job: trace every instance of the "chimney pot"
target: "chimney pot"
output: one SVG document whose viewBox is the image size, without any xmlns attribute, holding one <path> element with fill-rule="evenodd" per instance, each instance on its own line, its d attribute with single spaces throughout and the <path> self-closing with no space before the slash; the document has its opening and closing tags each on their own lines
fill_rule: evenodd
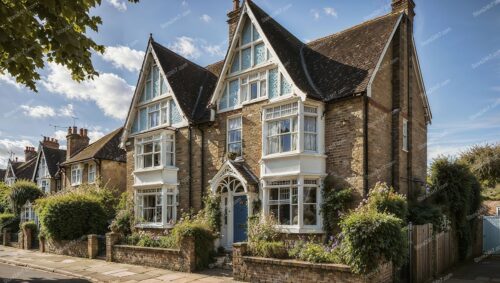
<svg viewBox="0 0 500 283">
<path fill-rule="evenodd" d="M 75 126 L 73 126 L 72 130 L 72 134 L 77 134 L 77 127 Z"/>
<path fill-rule="evenodd" d="M 69 136 L 72 132 L 72 128 L 70 127 L 68 127 L 68 134 Z"/>
<path fill-rule="evenodd" d="M 84 129 L 84 136 L 87 137 L 88 137 L 88 129 Z"/>
</svg>

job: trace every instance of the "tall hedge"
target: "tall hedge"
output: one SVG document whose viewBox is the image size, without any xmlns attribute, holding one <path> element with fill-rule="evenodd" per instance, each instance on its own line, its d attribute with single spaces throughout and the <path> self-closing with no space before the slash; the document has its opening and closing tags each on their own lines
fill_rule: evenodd
<svg viewBox="0 0 500 283">
<path fill-rule="evenodd" d="M 89 234 L 102 234 L 106 232 L 107 222 L 107 217 L 106 212 L 103 206 L 95 196 L 78 193 L 68 193 L 64 194 L 54 195 L 37 201 L 36 209 L 42 228 L 43 233 L 48 237 L 57 240 L 73 240 Z"/>
<path fill-rule="evenodd" d="M 11 188 L 4 183 L 2 182 L 0 182 L 0 213 L 4 213 L 9 212 L 11 211 L 10 198 Z"/>
<path fill-rule="evenodd" d="M 35 183 L 25 180 L 20 180 L 15 183 L 12 187 L 10 194 L 10 199 L 12 211 L 17 215 L 19 215 L 21 210 L 22 206 L 26 204 L 27 201 L 33 202 L 45 194 L 39 189 Z"/>
</svg>

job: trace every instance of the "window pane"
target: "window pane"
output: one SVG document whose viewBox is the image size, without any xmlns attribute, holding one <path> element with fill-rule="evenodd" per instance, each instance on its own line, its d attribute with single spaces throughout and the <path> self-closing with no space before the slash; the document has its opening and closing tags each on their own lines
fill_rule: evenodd
<svg viewBox="0 0 500 283">
<path fill-rule="evenodd" d="M 271 215 L 276 219 L 278 219 L 279 215 L 279 206 L 277 205 L 272 205 L 269 207 L 269 211 L 270 215 Z"/>
<path fill-rule="evenodd" d="M 234 143 L 229 145 L 229 152 L 234 153 L 236 153 L 239 157 L 241 154 L 241 143 Z"/>
<path fill-rule="evenodd" d="M 298 212 L 298 205 L 292 205 L 292 225 L 298 225 L 298 221 L 299 217 Z"/>
<path fill-rule="evenodd" d="M 260 83 L 260 97 L 263 97 L 267 95 L 267 91 L 266 93 L 267 88 L 266 84 L 266 80 L 262 80 Z"/>
<path fill-rule="evenodd" d="M 234 131 L 229 131 L 229 138 L 228 136 L 229 143 L 237 142 L 241 141 L 241 132 L 240 130 L 236 130 Z"/>
<path fill-rule="evenodd" d="M 158 153 L 159 154 L 155 154 L 153 155 L 154 159 L 154 166 L 159 166 L 160 164 L 160 154 Z"/>
<path fill-rule="evenodd" d="M 236 117 L 238 118 L 233 118 L 228 120 L 229 130 L 241 129 L 241 117 Z"/>
<path fill-rule="evenodd" d="M 245 22 L 245 23 L 242 34 L 242 45 L 243 45 L 250 43 L 252 41 L 251 36 L 251 32 L 252 26 L 251 22 L 249 18 L 247 18 Z"/>
<path fill-rule="evenodd" d="M 279 93 L 278 78 L 278 69 L 276 68 L 277 69 L 270 70 L 268 76 L 269 86 L 269 90 L 268 94 L 270 98 L 272 98 L 277 97 Z"/>
<path fill-rule="evenodd" d="M 148 101 L 151 100 L 151 81 L 147 81 L 145 86 L 144 101 Z"/>
<path fill-rule="evenodd" d="M 314 204 L 310 204 L 312 205 L 303 205 L 304 209 L 304 215 L 303 213 L 304 221 L 304 225 L 315 225 L 317 224 L 316 205 Z"/>
<path fill-rule="evenodd" d="M 219 105 L 219 109 L 226 109 L 228 107 L 227 98 L 228 98 L 227 91 L 227 86 L 224 90 L 224 92 L 221 98 L 220 97 Z"/>
<path fill-rule="evenodd" d="M 239 52 L 235 52 L 230 72 L 233 73 L 239 71 L 240 63 Z"/>
<path fill-rule="evenodd" d="M 272 200 L 277 200 L 275 201 L 279 200 L 279 189 L 275 188 L 271 189 L 269 189 L 269 199 Z"/>
<path fill-rule="evenodd" d="M 317 189 L 315 188 L 306 188 L 308 187 L 304 188 L 304 203 L 316 203 L 316 195 Z"/>
<path fill-rule="evenodd" d="M 255 26 L 253 25 L 252 24 L 253 28 L 253 41 L 255 41 L 259 39 L 260 39 L 260 35 L 257 30 Z"/>
<path fill-rule="evenodd" d="M 153 97 L 157 97 L 159 94 L 160 89 L 159 74 L 159 70 L 157 66 L 156 66 L 154 67 L 153 68 Z"/>
<path fill-rule="evenodd" d="M 174 164 L 174 154 L 172 153 L 167 153 L 166 156 L 166 165 L 169 166 L 173 166 Z"/>
<path fill-rule="evenodd" d="M 241 95 L 242 101 L 248 101 L 250 99 L 248 95 L 248 84 L 242 84 L 241 87 Z"/>
<path fill-rule="evenodd" d="M 266 60 L 266 49 L 264 43 L 260 43 L 254 47 L 254 58 L 256 66 L 258 64 L 264 63 Z"/>
<path fill-rule="evenodd" d="M 291 151 L 292 146 L 291 143 L 292 143 L 291 139 L 291 135 L 290 134 L 287 134 L 280 136 L 281 148 L 281 152 L 286 152 Z"/>
<path fill-rule="evenodd" d="M 153 143 L 147 143 L 149 144 L 144 144 L 144 151 L 142 152 L 146 153 L 150 153 L 153 152 Z"/>
<path fill-rule="evenodd" d="M 241 70 L 245 70 L 251 67 L 251 47 L 244 49 L 241 52 L 241 61 L 242 59 L 241 66 Z"/>
<path fill-rule="evenodd" d="M 285 79 L 283 75 L 281 75 L 281 92 L 280 94 L 282 95 L 291 93 L 291 86 L 289 82 Z"/>
<path fill-rule="evenodd" d="M 285 119 L 285 120 L 280 121 L 280 133 L 289 133 L 291 130 L 290 125 L 290 121 L 289 119 Z"/>
<path fill-rule="evenodd" d="M 312 151 L 316 151 L 317 149 L 316 134 L 304 134 L 304 140 L 305 138 L 304 145 L 304 149 L 307 150 Z"/>
<path fill-rule="evenodd" d="M 174 100 L 170 100 L 170 108 L 171 124 L 173 124 L 180 123 L 182 120 L 182 118 L 177 106 Z"/>
<path fill-rule="evenodd" d="M 144 158 L 144 168 L 147 168 L 152 167 L 153 162 L 152 157 L 152 155 L 146 155 L 142 158 Z"/>
<path fill-rule="evenodd" d="M 316 117 L 306 116 L 304 118 L 304 130 L 307 132 L 311 132 L 315 133 L 316 131 Z"/>
<path fill-rule="evenodd" d="M 238 80 L 234 80 L 229 83 L 229 102 L 228 106 L 231 107 L 233 107 L 237 105 L 238 103 L 238 95 L 239 85 Z"/>
<path fill-rule="evenodd" d="M 140 122 L 139 127 L 139 131 L 142 131 L 147 129 L 147 109 L 145 108 L 141 109 L 140 108 L 139 115 Z"/>
<path fill-rule="evenodd" d="M 139 121 L 137 113 L 136 113 L 133 124 L 132 125 L 132 130 L 131 128 L 132 133 L 135 133 L 139 131 Z"/>
<path fill-rule="evenodd" d="M 161 94 L 163 94 L 167 93 L 168 89 L 168 87 L 166 81 L 162 78 L 164 77 L 160 75 L 161 83 Z"/>
<path fill-rule="evenodd" d="M 291 221 L 290 216 L 290 205 L 288 204 L 284 204 L 279 206 L 279 223 L 282 225 L 290 225 Z"/>
</svg>

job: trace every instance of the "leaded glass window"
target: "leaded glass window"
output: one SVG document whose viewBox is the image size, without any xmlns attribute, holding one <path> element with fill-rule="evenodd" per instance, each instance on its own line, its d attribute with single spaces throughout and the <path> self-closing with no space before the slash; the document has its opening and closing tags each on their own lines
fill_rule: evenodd
<svg viewBox="0 0 500 283">
<path fill-rule="evenodd" d="M 269 80 L 268 78 L 269 84 L 269 94 L 268 94 L 270 98 L 274 98 L 279 96 L 279 83 L 278 70 L 276 67 L 275 69 L 269 70 Z"/>
</svg>

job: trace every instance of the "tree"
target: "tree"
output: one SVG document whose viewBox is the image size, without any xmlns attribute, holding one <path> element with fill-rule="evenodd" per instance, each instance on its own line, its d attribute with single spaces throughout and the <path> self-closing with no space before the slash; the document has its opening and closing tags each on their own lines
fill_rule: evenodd
<svg viewBox="0 0 500 283">
<path fill-rule="evenodd" d="M 35 183 L 25 180 L 19 180 L 13 185 L 10 194 L 10 198 L 11 206 L 12 210 L 16 216 L 20 215 L 22 207 L 26 204 L 27 201 L 32 202 L 39 198 L 43 196 L 43 192 L 39 189 Z"/>
<path fill-rule="evenodd" d="M 99 74 L 95 71 L 91 59 L 92 51 L 103 53 L 105 47 L 96 43 L 85 33 L 90 30 L 98 33 L 98 26 L 103 23 L 100 17 L 89 15 L 90 9 L 101 4 L 101 0 L 76 0 L 72 1 L 56 0 L 1 0 L 0 7 L 0 75 L 8 73 L 15 78 L 17 82 L 26 86 L 32 90 L 37 91 L 35 82 L 40 79 L 39 69 L 44 67 L 46 61 L 58 63 L 67 67 L 71 71 L 73 80 L 80 81 L 90 79 Z M 138 2 L 138 0 L 129 0 L 129 2 Z"/>
<path fill-rule="evenodd" d="M 487 144 L 482 146 L 477 145 L 472 147 L 460 155 L 460 161 L 466 163 L 470 168 L 472 172 L 479 180 L 484 187 L 491 188 L 495 187 L 500 181 L 500 143 L 495 145 L 491 145 Z"/>
</svg>

